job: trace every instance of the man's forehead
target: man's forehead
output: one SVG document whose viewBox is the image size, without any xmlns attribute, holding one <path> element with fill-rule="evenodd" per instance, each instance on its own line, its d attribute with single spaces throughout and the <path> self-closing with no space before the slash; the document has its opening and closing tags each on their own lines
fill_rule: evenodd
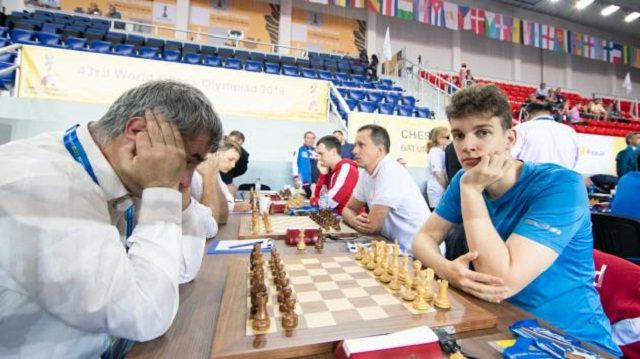
<svg viewBox="0 0 640 359">
<path fill-rule="evenodd" d="M 478 115 L 479 116 L 471 116 L 463 118 L 457 119 L 451 119 L 450 121 L 451 131 L 460 131 L 464 129 L 471 129 L 479 126 L 483 126 L 500 127 L 500 118 L 496 117 L 497 116 L 490 117 Z"/>
</svg>

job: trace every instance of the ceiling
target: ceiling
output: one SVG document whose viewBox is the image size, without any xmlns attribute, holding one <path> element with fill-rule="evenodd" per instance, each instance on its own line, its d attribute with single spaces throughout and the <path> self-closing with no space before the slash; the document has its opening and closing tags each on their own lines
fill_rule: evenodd
<svg viewBox="0 0 640 359">
<path fill-rule="evenodd" d="M 586 8 L 580 11 L 574 7 L 576 0 L 493 0 L 504 4 L 561 18 L 593 28 L 608 32 L 630 40 L 632 45 L 640 46 L 640 18 L 630 23 L 624 22 L 624 17 L 629 13 L 633 11 L 640 12 L 640 0 L 597 0 Z M 613 14 L 606 17 L 602 16 L 600 12 L 603 8 L 611 4 L 620 6 L 619 10 Z M 609 39 L 615 42 L 616 39 Z"/>
</svg>

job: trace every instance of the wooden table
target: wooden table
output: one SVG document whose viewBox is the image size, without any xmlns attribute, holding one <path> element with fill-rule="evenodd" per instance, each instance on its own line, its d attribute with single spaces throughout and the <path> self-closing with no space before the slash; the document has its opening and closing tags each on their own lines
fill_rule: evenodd
<svg viewBox="0 0 640 359">
<path fill-rule="evenodd" d="M 229 264 L 229 255 L 205 255 L 199 274 L 194 281 L 180 286 L 180 306 L 173 324 L 165 335 L 152 341 L 136 344 L 127 358 L 210 358 L 212 343 L 215 332 Z M 462 293 L 470 301 L 496 315 L 498 320 L 495 328 L 471 331 L 457 334 L 458 342 L 468 355 L 479 358 L 502 358 L 502 355 L 488 345 L 490 341 L 515 338 L 507 329 L 514 321 L 533 317 L 534 316 L 506 302 L 500 304 L 488 303 Z M 239 215 L 231 215 L 228 224 L 220 228 L 218 238 L 231 239 L 237 238 L 240 220 Z M 333 345 L 318 345 L 310 350 L 317 354 L 306 357 L 320 358 L 331 358 Z M 329 253 L 343 252 L 344 244 L 325 242 L 325 251 Z M 603 355 L 609 359 L 613 356 Z M 295 247 L 287 250 L 295 251 Z M 283 245 L 281 240 L 278 245 Z"/>
</svg>

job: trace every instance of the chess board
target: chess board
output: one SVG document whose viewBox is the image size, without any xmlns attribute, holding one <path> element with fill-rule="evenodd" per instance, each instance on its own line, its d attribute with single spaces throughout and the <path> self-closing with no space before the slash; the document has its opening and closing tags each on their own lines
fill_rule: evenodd
<svg viewBox="0 0 640 359">
<path fill-rule="evenodd" d="M 344 339 L 383 334 L 423 325 L 434 327 L 449 327 L 452 331 L 461 332 L 494 327 L 497 321 L 495 315 L 475 305 L 452 290 L 448 291 L 453 308 L 446 310 L 432 309 L 419 313 L 401 299 L 401 293 L 392 292 L 379 282 L 349 254 L 322 256 L 302 254 L 282 257 L 297 303 L 298 327 L 291 330 L 283 329 L 277 302 L 271 294 L 267 305 L 271 321 L 271 328 L 264 332 L 253 332 L 249 315 L 250 304 L 248 259 L 237 259 L 230 265 L 210 357 L 223 358 L 246 358 L 287 357 L 309 355 L 331 351 L 335 343 Z M 272 287 L 271 277 L 265 276 L 265 283 Z M 269 287 L 270 294 L 275 293 L 275 288 Z"/>
<path fill-rule="evenodd" d="M 282 239 L 286 238 L 286 232 L 288 228 L 319 228 L 318 224 L 316 223 L 307 216 L 301 216 L 277 215 L 270 215 L 273 231 L 267 234 L 262 220 L 260 221 L 259 232 L 253 235 L 250 216 L 244 216 L 240 218 L 240 224 L 238 238 L 243 239 L 271 238 Z M 341 221 L 340 226 L 340 231 L 336 231 L 335 228 L 331 228 L 327 231 L 323 231 L 324 234 L 331 234 L 337 237 L 357 237 L 359 233 Z"/>
</svg>

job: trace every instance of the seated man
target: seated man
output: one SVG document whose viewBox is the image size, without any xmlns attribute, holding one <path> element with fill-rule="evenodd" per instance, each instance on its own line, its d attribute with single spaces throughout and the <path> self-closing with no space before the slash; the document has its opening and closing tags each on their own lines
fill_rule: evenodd
<svg viewBox="0 0 640 359">
<path fill-rule="evenodd" d="M 215 152 L 222 135 L 222 125 L 208 98 L 199 90 L 189 85 L 170 81 L 154 81 L 129 90 L 119 97 L 100 120 L 71 128 L 65 133 L 50 133 L 0 146 L 0 196 L 1 270 L 0 291 L 0 357 L 96 358 L 104 353 L 111 336 L 146 342 L 164 334 L 171 324 L 179 305 L 178 284 L 192 280 L 199 270 L 205 245 L 204 230 L 196 213 L 189 189 L 194 168 L 211 152 Z"/>
<path fill-rule="evenodd" d="M 229 189 L 233 195 L 235 195 L 236 187 L 232 185 L 234 178 L 239 177 L 246 173 L 248 168 L 249 158 L 250 155 L 243 146 L 245 142 L 245 137 L 243 133 L 236 130 L 232 130 L 229 134 L 226 139 L 236 144 L 240 147 L 241 153 L 240 158 L 236 162 L 234 167 L 229 172 L 221 174 L 223 180 L 225 184 L 227 184 Z"/>
<path fill-rule="evenodd" d="M 624 216 L 640 220 L 640 207 L 637 202 L 638 198 L 640 198 L 640 171 L 633 171 L 628 173 L 623 177 L 619 179 L 615 194 L 611 203 L 611 213 L 617 215 Z"/>
<path fill-rule="evenodd" d="M 314 193 L 311 199 L 314 203 L 320 196 L 320 192 L 323 185 L 327 185 L 329 199 L 329 205 L 333 212 L 341 215 L 344 207 L 347 203 L 358 181 L 359 174 L 356 162 L 349 159 L 343 159 L 340 154 L 341 148 L 339 140 L 333 136 L 325 136 L 318 141 L 316 145 L 316 151 L 318 158 L 318 166 L 320 174 Z"/>
<path fill-rule="evenodd" d="M 450 122 L 454 146 L 463 168 L 453 179 L 440 204 L 416 235 L 413 245 L 414 256 L 454 286 L 482 299 L 497 302 L 507 299 L 513 304 L 575 336 L 619 357 L 621 352 L 611 338 L 610 325 L 605 315 L 594 286 L 593 242 L 587 196 L 581 175 L 575 172 L 554 164 L 539 164 L 517 161 L 509 154 L 516 140 L 516 133 L 511 127 L 511 110 L 506 98 L 498 88 L 492 85 L 479 85 L 457 92 L 452 98 L 446 112 Z M 469 252 L 452 261 L 446 259 L 439 253 L 438 246 L 448 233 L 460 225 L 464 226 Z M 471 262 L 476 271 L 467 268 Z"/>
<path fill-rule="evenodd" d="M 401 165 L 389 154 L 390 140 L 388 133 L 383 127 L 371 124 L 363 126 L 357 132 L 354 151 L 358 166 L 364 170 L 361 175 L 352 195 L 343 211 L 343 217 L 346 223 L 359 232 L 369 234 L 379 234 L 391 240 L 397 240 L 406 250 L 411 250 L 411 243 L 420 226 L 429 216 L 430 212 L 420 190 L 407 170 Z M 365 204 L 369 207 L 369 213 L 360 213 Z"/>
</svg>

